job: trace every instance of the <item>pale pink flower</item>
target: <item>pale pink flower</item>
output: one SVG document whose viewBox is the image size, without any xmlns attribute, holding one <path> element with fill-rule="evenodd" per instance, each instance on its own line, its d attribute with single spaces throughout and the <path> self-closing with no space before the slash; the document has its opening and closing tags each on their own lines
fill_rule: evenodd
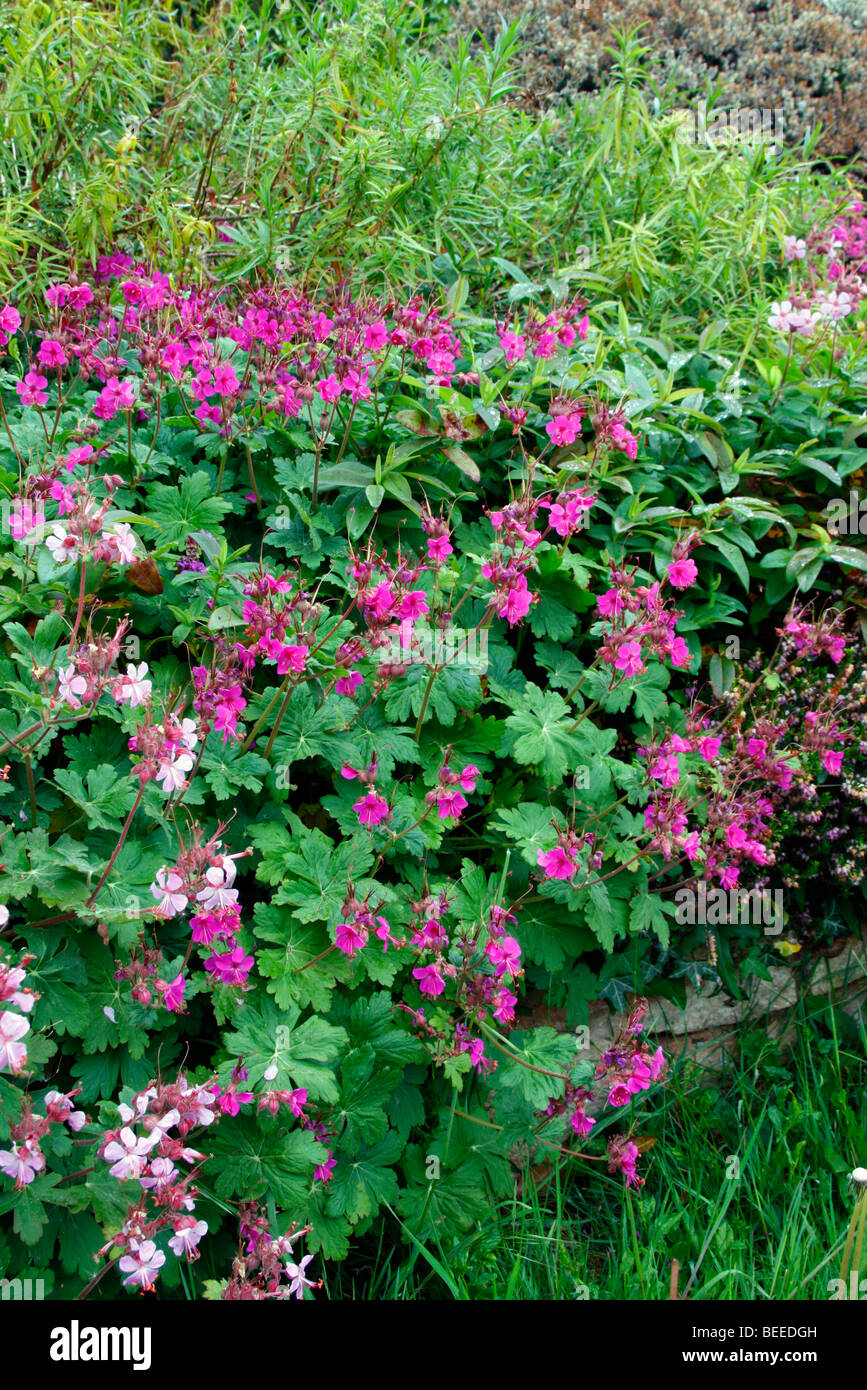
<svg viewBox="0 0 867 1390">
<path fill-rule="evenodd" d="M 223 866 L 211 865 L 205 873 L 206 886 L 197 895 L 197 901 L 203 903 L 208 912 L 234 905 L 238 900 L 238 891 L 231 887 L 236 874 L 235 865 L 230 859 Z"/>
<path fill-rule="evenodd" d="M 126 566 L 136 562 L 137 546 L 136 537 L 130 525 L 126 523 L 118 523 L 113 528 L 103 532 L 102 539 L 112 550 L 116 551 L 119 561 Z"/>
<path fill-rule="evenodd" d="M 196 1255 L 197 1247 L 201 1239 L 208 1232 L 208 1224 L 203 1220 L 197 1220 L 192 1216 L 178 1218 L 174 1224 L 174 1235 L 170 1238 L 168 1243 L 174 1254 L 179 1258 L 183 1255 L 193 1259 Z"/>
<path fill-rule="evenodd" d="M 14 539 L 22 540 L 31 532 L 40 528 L 45 525 L 45 514 L 41 504 L 37 503 L 35 507 L 27 500 L 15 499 L 10 516 L 10 531 Z M 33 540 L 39 540 L 38 536 Z"/>
<path fill-rule="evenodd" d="M 55 562 L 60 565 L 67 563 L 74 558 L 78 544 L 76 538 L 70 535 L 61 524 L 55 524 L 46 539 L 46 544 Z"/>
<path fill-rule="evenodd" d="M 183 882 L 180 876 L 173 871 L 162 868 L 157 872 L 155 883 L 151 883 L 151 893 L 157 900 L 157 906 L 155 910 L 161 917 L 170 918 L 186 908 L 188 901 L 186 894 L 182 892 Z"/>
<path fill-rule="evenodd" d="M 165 1264 L 166 1254 L 158 1249 L 152 1240 L 141 1242 L 133 1242 L 130 1253 L 120 1258 L 119 1267 L 127 1276 L 123 1281 L 124 1286 L 133 1286 L 140 1285 L 144 1292 L 152 1289 L 160 1268 Z"/>
<path fill-rule="evenodd" d="M 303 1257 L 299 1263 L 286 1262 L 286 1271 L 291 1281 L 289 1289 L 290 1296 L 294 1293 L 297 1299 L 302 1299 L 304 1288 L 316 1288 L 316 1282 L 307 1279 L 304 1272 L 308 1265 L 314 1257 L 310 1254 Z"/>
<path fill-rule="evenodd" d="M 67 667 L 60 669 L 58 673 L 58 692 L 61 699 L 72 709 L 81 708 L 82 703 L 79 697 L 85 694 L 87 687 L 87 681 L 83 676 L 76 674 L 74 665 L 70 663 Z"/>
<path fill-rule="evenodd" d="M 119 705 L 129 702 L 131 709 L 150 702 L 152 688 L 152 682 L 145 678 L 148 671 L 148 664 L 143 662 L 137 667 L 133 664 L 128 665 L 126 675 L 120 678 L 113 687 L 112 694 Z"/>
<path fill-rule="evenodd" d="M 0 1071 L 7 1069 L 13 1074 L 17 1074 L 25 1064 L 27 1059 L 26 1046 L 19 1040 L 29 1032 L 30 1026 L 28 1020 L 17 1014 L 6 1011 L 0 1014 Z"/>
<path fill-rule="evenodd" d="M 109 1142 L 103 1152 L 103 1158 L 112 1165 L 109 1170 L 112 1175 L 122 1181 L 139 1178 L 144 1170 L 150 1150 L 164 1137 L 157 1128 L 147 1136 L 137 1136 L 130 1127 L 126 1126 L 121 1129 L 117 1139 Z"/>
<path fill-rule="evenodd" d="M 33 1181 L 37 1174 L 45 1168 L 45 1160 L 35 1141 L 28 1141 L 21 1145 L 13 1144 L 11 1151 L 0 1151 L 0 1168 L 6 1175 L 15 1179 L 15 1189 L 20 1190 Z"/>
<path fill-rule="evenodd" d="M 156 775 L 156 780 L 161 783 L 164 792 L 173 792 L 184 787 L 186 780 L 186 773 L 192 770 L 194 759 L 186 752 L 173 757 L 166 757 L 161 763 Z"/>
</svg>

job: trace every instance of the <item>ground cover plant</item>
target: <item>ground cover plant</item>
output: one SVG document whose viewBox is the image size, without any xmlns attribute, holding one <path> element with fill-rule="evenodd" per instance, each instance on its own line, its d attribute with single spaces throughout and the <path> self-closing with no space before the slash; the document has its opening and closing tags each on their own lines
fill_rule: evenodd
<svg viewBox="0 0 867 1390">
<path fill-rule="evenodd" d="M 51 285 L 45 318 L 28 341 L 11 304 L 1 320 L 20 371 L 9 374 L 3 412 L 12 488 L 5 693 L 14 713 L 1 732 L 16 762 L 3 841 L 6 928 L 4 1064 L 29 1087 L 4 1082 L 8 1206 L 19 1238 L 83 1275 L 96 1252 L 133 1287 L 151 1287 L 171 1252 L 189 1259 L 230 1202 L 254 1255 L 215 1285 L 225 1298 L 303 1293 L 312 1254 L 339 1259 L 382 1206 L 417 1237 L 445 1216 L 461 1229 L 509 1182 L 508 1153 L 607 1134 L 601 1161 L 640 1185 L 632 1126 L 614 1129 L 598 1101 L 618 1113 L 664 1074 L 664 1055 L 641 1038 L 645 1001 L 626 1002 L 622 1031 L 595 1068 L 552 1028 L 512 1031 L 519 980 L 543 981 L 578 1023 L 595 978 L 579 957 L 644 934 L 669 944 L 671 905 L 655 890 L 685 870 L 734 889 L 743 866 L 768 863 L 774 802 L 811 750 L 836 772 L 849 736 L 834 690 L 796 722 L 751 721 L 748 695 L 723 717 L 708 698 L 668 701 L 670 676 L 693 666 L 678 597 L 697 583 L 701 532 L 684 523 L 655 557 L 656 577 L 582 539 L 601 475 L 639 447 L 622 410 L 563 389 L 569 353 L 590 331 L 581 299 L 494 329 L 495 344 L 465 342 L 436 305 L 352 296 L 345 284 L 314 297 L 290 283 L 205 293 L 116 254 L 101 258 L 93 280 Z M 846 648 L 839 618 L 791 612 L 782 672 L 820 655 L 838 665 Z M 482 473 L 469 449 L 500 427 L 501 505 L 481 510 L 459 490 Z M 38 1030 L 42 1007 L 72 1052 Z M 104 1243 L 95 1217 L 120 1228 Z M 35 1065 L 51 1089 L 34 1097 Z"/>
<path fill-rule="evenodd" d="M 837 949 L 863 919 L 865 557 L 858 507 L 865 460 L 863 280 L 867 218 L 854 188 L 790 152 L 684 146 L 669 91 L 648 102 L 641 44 L 625 35 L 601 101 L 537 115 L 519 98 L 520 27 L 504 28 L 481 53 L 450 42 L 451 6 L 227 4 L 145 12 L 127 4 L 14 6 L 4 33 L 0 381 L 0 1267 L 63 1298 L 514 1297 L 536 1277 L 512 1252 L 539 1243 L 543 1296 L 658 1297 L 674 1259 L 690 1265 L 690 1296 L 711 1295 L 733 1249 L 725 1199 L 710 1211 L 711 1244 L 695 1248 L 675 1174 L 685 1162 L 701 1204 L 716 1181 L 684 1149 L 693 1113 L 722 1144 L 736 1103 L 704 1101 L 647 1025 L 650 996 L 685 1001 L 687 984 L 740 995 L 742 980 Z M 768 1273 L 752 1233 L 753 1273 L 730 1278 L 727 1296 L 798 1296 L 818 1247 Z M 758 911 L 714 930 L 678 916 L 677 894 L 712 887 Z M 735 1081 L 762 1137 L 782 1134 L 778 1094 L 749 1096 Z M 839 1094 L 858 1077 L 856 1036 L 849 1055 L 818 1049 Z M 762 894 L 786 885 L 785 935 L 762 936 Z M 835 1248 L 836 1194 L 831 1178 L 807 1203 Z M 589 1004 L 603 998 L 613 1010 L 613 1042 L 588 1036 Z M 824 1117 L 836 1176 L 858 1160 Z M 828 896 L 818 918 L 806 881 Z"/>
</svg>

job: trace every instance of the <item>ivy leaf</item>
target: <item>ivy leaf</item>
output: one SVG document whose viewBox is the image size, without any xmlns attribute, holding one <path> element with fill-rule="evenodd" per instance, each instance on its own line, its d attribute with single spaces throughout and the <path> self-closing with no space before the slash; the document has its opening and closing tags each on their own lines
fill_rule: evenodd
<svg viewBox="0 0 867 1390">
<path fill-rule="evenodd" d="M 599 882 L 591 885 L 587 890 L 589 902 L 585 908 L 586 921 L 606 953 L 613 951 L 616 938 L 620 935 L 627 935 L 627 904 L 619 898 L 614 896 L 606 883 Z M 620 886 L 631 892 L 631 885 L 627 884 Z"/>
<path fill-rule="evenodd" d="M 231 1126 L 219 1127 L 213 1137 L 209 1133 L 208 1146 L 213 1156 L 209 1171 L 214 1173 L 216 1194 L 223 1198 L 272 1196 L 278 1205 L 293 1212 L 302 1208 L 307 1198 L 315 1166 L 325 1161 L 326 1152 L 310 1131 L 298 1128 L 286 1134 L 278 1125 L 265 1129 L 253 1116 L 236 1116 Z"/>
<path fill-rule="evenodd" d="M 269 762 L 253 752 L 241 753 L 240 744 L 228 741 L 225 745 L 210 739 L 201 763 L 207 784 L 219 800 L 230 799 L 240 790 L 261 791 L 264 777 L 269 772 Z"/>
<path fill-rule="evenodd" d="M 524 693 L 517 699 L 515 712 L 506 719 L 506 733 L 500 747 L 500 754 L 512 754 L 519 763 L 537 765 L 548 786 L 561 782 L 566 773 L 580 762 L 581 738 L 570 730 L 575 718 L 566 702 L 555 692 L 542 690 L 532 682 L 528 682 Z"/>
<path fill-rule="evenodd" d="M 336 1000 L 330 1015 L 335 1022 L 345 1025 L 354 1046 L 361 1048 L 368 1043 L 374 1048 L 378 1063 L 402 1066 L 409 1063 L 426 1061 L 427 1053 L 422 1043 L 404 1028 L 395 1025 L 392 999 L 389 991 L 383 990 L 366 997 L 359 998 L 350 1004 L 344 996 Z"/>
<path fill-rule="evenodd" d="M 129 778 L 119 778 L 112 764 L 102 763 L 86 772 L 86 786 L 79 773 L 69 769 L 59 769 L 55 775 L 55 782 L 84 813 L 91 828 L 115 830 L 119 828 L 135 799 L 135 791 Z"/>
<path fill-rule="evenodd" d="M 510 1048 L 520 1054 L 520 1060 L 513 1058 L 501 1058 L 497 1073 L 498 1083 L 504 1087 L 517 1088 L 535 1110 L 544 1109 L 552 1097 L 563 1095 L 564 1081 L 555 1076 L 545 1076 L 542 1071 L 567 1075 L 575 1060 L 575 1042 L 573 1037 L 559 1033 L 553 1028 L 546 1026 L 538 1029 L 513 1032 L 509 1039 Z"/>
<path fill-rule="evenodd" d="M 375 1048 L 370 1044 L 351 1050 L 344 1061 L 341 1071 L 341 1105 L 334 1113 L 334 1118 L 343 1121 L 345 1127 L 344 1138 L 351 1145 L 360 1141 L 375 1142 L 382 1138 L 388 1127 L 386 1105 L 402 1075 L 399 1069 L 382 1067 L 377 1064 Z"/>
<path fill-rule="evenodd" d="M 303 1007 L 309 1004 L 320 1012 L 328 1012 L 332 1002 L 332 991 L 339 979 L 349 979 L 349 961 L 339 952 L 331 952 L 319 960 L 332 944 L 327 931 L 322 924 L 303 924 L 288 907 L 260 902 L 254 909 L 257 941 L 276 943 L 277 949 L 256 949 L 257 970 L 269 983 L 267 987 L 281 1010 L 296 1004 Z"/>
<path fill-rule="evenodd" d="M 326 1210 L 331 1214 L 345 1217 L 352 1224 L 372 1215 L 383 1203 L 394 1204 L 398 1197 L 398 1185 L 393 1166 L 400 1156 L 405 1144 L 399 1135 L 390 1130 L 376 1144 L 362 1146 L 351 1160 L 343 1159 L 339 1152 L 337 1164 L 330 1184 Z"/>
<path fill-rule="evenodd" d="M 339 711 L 339 702 L 329 700 L 319 705 L 307 690 L 303 688 L 294 693 L 282 722 L 280 735 L 274 745 L 274 761 L 289 763 L 319 756 L 323 757 L 331 767 L 338 768 L 345 762 L 356 765 L 360 760 L 356 741 L 344 732 L 334 732 L 334 726 L 346 721 Z"/>
<path fill-rule="evenodd" d="M 315 1015 L 299 1024 L 300 1011 L 296 1006 L 282 1013 L 270 999 L 261 999 L 257 1013 L 249 1012 L 239 1028 L 226 1036 L 225 1046 L 233 1056 L 244 1056 L 253 1087 L 262 1081 L 265 1069 L 273 1062 L 278 1066 L 278 1076 L 273 1085 L 281 1089 L 303 1088 L 308 1090 L 310 1100 L 337 1103 L 340 1095 L 333 1064 L 347 1041 L 346 1031 Z"/>
<path fill-rule="evenodd" d="M 214 496 L 212 480 L 208 473 L 199 470 L 184 479 L 179 486 L 156 483 L 149 485 L 147 499 L 147 515 L 155 521 L 160 528 L 163 542 L 175 546 L 182 544 L 192 531 L 204 530 L 221 535 L 220 523 L 223 516 L 232 509 L 232 502 L 224 496 Z"/>
<path fill-rule="evenodd" d="M 659 716 L 667 703 L 662 692 L 670 685 L 670 674 L 666 667 L 657 662 L 650 662 L 646 673 L 636 679 L 633 693 L 635 710 L 638 717 L 650 722 Z"/>
<path fill-rule="evenodd" d="M 513 808 L 499 808 L 491 828 L 499 831 L 520 845 L 525 859 L 533 868 L 537 867 L 539 851 L 552 848 L 555 838 L 555 831 L 552 822 L 552 812 L 550 808 L 537 802 L 523 802 Z"/>
<path fill-rule="evenodd" d="M 647 891 L 636 893 L 631 901 L 629 915 L 629 930 L 631 934 L 647 931 L 654 932 L 664 948 L 668 948 L 670 937 L 670 923 L 656 894 Z"/>
<path fill-rule="evenodd" d="M 366 845 L 343 841 L 336 849 L 331 839 L 321 831 L 308 828 L 294 813 L 286 811 L 287 827 L 272 822 L 249 827 L 251 841 L 262 851 L 262 859 L 257 868 L 257 878 L 280 886 L 274 900 L 278 904 L 288 904 L 294 907 L 300 922 L 337 921 L 345 892 L 346 881 L 351 876 L 360 888 L 365 872 L 372 862 L 372 853 Z"/>
</svg>

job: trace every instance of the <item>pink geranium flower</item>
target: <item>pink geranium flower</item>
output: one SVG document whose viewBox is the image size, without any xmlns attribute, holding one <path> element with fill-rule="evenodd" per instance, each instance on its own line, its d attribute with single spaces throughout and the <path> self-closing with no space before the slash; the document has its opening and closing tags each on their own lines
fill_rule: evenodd
<svg viewBox="0 0 867 1390">
<path fill-rule="evenodd" d="M 564 848 L 558 845 L 553 849 L 546 852 L 539 851 L 537 862 L 543 868 L 546 877 L 550 879 L 567 880 L 574 877 L 577 867 Z"/>
<path fill-rule="evenodd" d="M 440 973 L 439 963 L 435 962 L 426 966 L 414 968 L 412 972 L 413 977 L 418 980 L 420 992 L 428 997 L 435 998 L 444 992 L 445 983 Z"/>
<path fill-rule="evenodd" d="M 642 660 L 642 651 L 640 643 L 636 641 L 625 641 L 619 646 L 614 661 L 615 668 L 624 672 L 626 676 L 641 674 L 646 669 Z"/>
<path fill-rule="evenodd" d="M 336 944 L 339 949 L 350 958 L 359 950 L 363 949 L 366 944 L 367 937 L 365 932 L 352 923 L 340 923 L 336 930 Z"/>
<path fill-rule="evenodd" d="M 370 828 L 374 827 L 387 817 L 389 813 L 388 802 L 371 790 L 362 798 L 353 804 L 353 808 L 356 812 L 361 824 Z"/>
<path fill-rule="evenodd" d="M 667 572 L 670 582 L 676 589 L 684 589 L 694 584 L 698 574 L 697 566 L 694 561 L 688 558 L 682 558 L 672 562 L 668 567 Z"/>
<path fill-rule="evenodd" d="M 439 819 L 459 820 L 461 814 L 468 804 L 458 787 L 441 787 L 437 790 L 436 797 Z"/>
<path fill-rule="evenodd" d="M 126 1276 L 123 1281 L 124 1286 L 141 1286 L 142 1291 L 151 1291 L 159 1271 L 166 1261 L 166 1254 L 158 1249 L 152 1240 L 141 1242 L 132 1242 L 131 1253 L 120 1258 L 119 1266 Z"/>
<path fill-rule="evenodd" d="M 19 1041 L 29 1031 L 30 1025 L 27 1019 L 6 1010 L 0 1016 L 0 1071 L 7 1069 L 16 1075 L 26 1063 L 27 1055 L 26 1046 Z"/>
</svg>

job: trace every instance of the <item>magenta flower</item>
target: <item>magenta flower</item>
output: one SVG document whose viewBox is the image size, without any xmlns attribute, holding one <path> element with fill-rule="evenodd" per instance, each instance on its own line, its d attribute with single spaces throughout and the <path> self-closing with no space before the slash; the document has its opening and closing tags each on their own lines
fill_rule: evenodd
<svg viewBox="0 0 867 1390">
<path fill-rule="evenodd" d="M 506 355 L 507 362 L 511 364 L 522 359 L 526 351 L 526 342 L 523 336 L 511 330 L 503 330 L 498 333 L 500 344 Z"/>
<path fill-rule="evenodd" d="M 444 992 L 445 983 L 440 973 L 440 965 L 435 962 L 426 966 L 414 968 L 412 972 L 413 977 L 418 980 L 420 992 L 428 997 L 435 998 Z"/>
<path fill-rule="evenodd" d="M 389 814 L 388 802 L 372 790 L 352 805 L 357 814 L 361 825 L 371 828 L 383 821 Z"/>
<path fill-rule="evenodd" d="M 493 1013 L 496 1020 L 502 1023 L 508 1023 L 514 1021 L 514 1007 L 517 1002 L 517 995 L 506 989 L 501 987 L 494 997 L 494 1006 Z"/>
<path fill-rule="evenodd" d="M 221 396 L 227 396 L 236 392 L 240 384 L 233 366 L 230 362 L 222 362 L 214 369 L 213 380 L 214 391 Z"/>
<path fill-rule="evenodd" d="M 507 973 L 513 977 L 520 972 L 521 958 L 521 948 L 515 937 L 505 936 L 498 939 L 490 940 L 486 947 L 486 953 L 489 959 L 496 968 L 495 972 L 498 977 Z"/>
<path fill-rule="evenodd" d="M 388 336 L 385 322 L 380 320 L 369 325 L 365 328 L 364 339 L 364 346 L 370 351 L 377 351 L 386 345 Z"/>
<path fill-rule="evenodd" d="M 400 618 L 414 620 L 424 615 L 429 611 L 427 597 L 423 590 L 414 590 L 407 593 L 402 600 L 400 608 Z"/>
<path fill-rule="evenodd" d="M 824 753 L 823 760 L 823 764 L 827 772 L 833 775 L 837 775 L 841 772 L 843 759 L 843 750 L 828 750 Z"/>
<path fill-rule="evenodd" d="M 336 930 L 336 944 L 339 949 L 350 958 L 354 955 L 356 951 L 362 949 L 366 945 L 367 937 L 366 933 L 353 924 L 349 923 L 340 923 Z"/>
<path fill-rule="evenodd" d="M 326 1160 L 323 1164 L 317 1165 L 314 1169 L 314 1180 L 323 1182 L 325 1184 L 330 1182 L 336 1163 L 331 1150 L 327 1149 L 328 1156 Z"/>
<path fill-rule="evenodd" d="M 246 956 L 243 947 L 237 946 L 232 951 L 210 957 L 205 962 L 205 969 L 217 978 L 221 983 L 234 987 L 244 986 L 254 963 L 252 956 Z"/>
<path fill-rule="evenodd" d="M 599 611 L 602 616 L 609 617 L 618 615 L 625 608 L 625 601 L 615 588 L 611 588 L 603 595 L 597 598 L 597 604 Z"/>
<path fill-rule="evenodd" d="M 319 393 L 323 401 L 329 403 L 336 401 L 341 393 L 341 383 L 333 372 L 329 376 L 315 383 L 315 388 Z"/>
<path fill-rule="evenodd" d="M 565 415 L 557 415 L 546 424 L 545 428 L 554 445 L 562 447 L 573 443 L 580 433 L 581 417 L 579 411 Z"/>
<path fill-rule="evenodd" d="M 348 675 L 338 678 L 335 684 L 335 689 L 338 694 L 344 695 L 352 697 L 356 689 L 363 684 L 363 676 L 358 672 L 351 672 Z"/>
<path fill-rule="evenodd" d="M 47 402 L 47 378 L 33 370 L 29 370 L 26 374 L 23 381 L 16 384 L 15 388 L 23 406 L 44 406 Z"/>
<path fill-rule="evenodd" d="M 428 537 L 427 544 L 428 557 L 440 563 L 444 562 L 449 554 L 453 553 L 453 548 L 447 536 Z"/>
<path fill-rule="evenodd" d="M 620 1107 L 626 1105 L 631 1099 L 631 1092 L 627 1084 L 618 1081 L 611 1089 L 608 1098 L 608 1103 L 615 1107 Z"/>
<path fill-rule="evenodd" d="M 567 880 L 574 877 L 577 867 L 564 848 L 558 845 L 553 849 L 546 852 L 539 851 L 537 862 L 543 868 L 546 877 L 550 879 Z"/>
<path fill-rule="evenodd" d="M 21 323 L 21 318 L 19 312 L 13 306 L 6 304 L 0 311 L 0 332 L 11 335 L 18 331 Z"/>
<path fill-rule="evenodd" d="M 688 558 L 682 558 L 672 562 L 667 569 L 669 580 L 676 589 L 684 589 L 695 583 L 698 575 L 697 567 L 694 561 Z"/>
<path fill-rule="evenodd" d="M 66 364 L 66 355 L 62 346 L 58 341 L 46 337 L 40 345 L 37 356 L 40 365 L 48 369 L 56 369 L 63 368 Z"/>
<path fill-rule="evenodd" d="M 457 787 L 441 787 L 437 788 L 436 797 L 439 819 L 451 819 L 458 821 L 462 812 L 469 803 Z"/>
<path fill-rule="evenodd" d="M 162 991 L 167 1010 L 171 1012 L 179 1012 L 182 1008 L 186 982 L 181 973 Z"/>
<path fill-rule="evenodd" d="M 470 793 L 475 792 L 476 780 L 480 775 L 480 769 L 474 765 L 466 765 L 460 775 L 460 785 L 465 792 Z"/>
<path fill-rule="evenodd" d="M 748 837 L 742 826 L 738 822 L 734 822 L 726 828 L 726 840 L 728 845 L 731 850 L 736 851 L 744 849 L 748 842 Z"/>
<path fill-rule="evenodd" d="M 625 641 L 619 646 L 614 661 L 615 668 L 624 672 L 626 676 L 641 674 L 646 669 L 642 660 L 642 651 L 640 643 L 636 641 Z"/>
</svg>

